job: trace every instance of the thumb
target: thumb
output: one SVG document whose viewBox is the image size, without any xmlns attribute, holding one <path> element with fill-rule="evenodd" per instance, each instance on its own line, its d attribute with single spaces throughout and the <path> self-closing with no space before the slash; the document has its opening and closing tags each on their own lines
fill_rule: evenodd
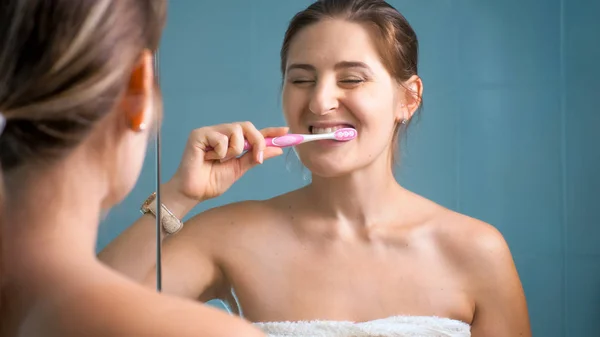
<svg viewBox="0 0 600 337">
<path fill-rule="evenodd" d="M 244 155 L 237 159 L 231 160 L 222 164 L 230 164 L 235 165 L 235 171 L 236 179 L 240 177 L 252 168 L 260 164 L 252 154 L 252 152 L 248 152 L 244 154 Z M 283 154 L 283 149 L 276 147 L 267 147 L 263 152 L 263 161 L 270 159 Z"/>
<path fill-rule="evenodd" d="M 279 155 L 283 154 L 283 150 L 282 148 L 274 147 L 266 147 L 264 151 L 264 160 L 279 156 Z"/>
</svg>

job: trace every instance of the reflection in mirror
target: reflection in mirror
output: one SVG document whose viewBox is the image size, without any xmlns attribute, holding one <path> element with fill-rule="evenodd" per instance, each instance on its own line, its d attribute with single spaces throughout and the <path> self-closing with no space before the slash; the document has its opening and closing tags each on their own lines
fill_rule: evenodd
<svg viewBox="0 0 600 337">
<path fill-rule="evenodd" d="M 155 146 L 162 218 L 155 224 L 165 235 L 150 231 L 142 220 L 111 237 L 106 249 L 120 256 L 110 264 L 124 273 L 165 293 L 207 303 L 240 316 L 273 336 L 311 334 L 324 325 L 334 335 L 401 335 L 409 330 L 429 336 L 549 336 L 593 335 L 600 327 L 592 318 L 600 315 L 600 308 L 586 299 L 599 297 L 600 270 L 578 255 L 597 256 L 600 252 L 584 232 L 595 215 L 580 205 L 592 206 L 593 194 L 584 192 L 586 184 L 600 185 L 594 173 L 600 163 L 575 160 L 591 148 L 593 99 L 577 82 L 600 90 L 586 73 L 600 74 L 586 48 L 600 50 L 591 33 L 571 36 L 576 20 L 600 29 L 595 21 L 581 8 L 555 0 L 541 4 L 440 2 L 433 7 L 411 1 L 349 0 L 315 2 L 238 2 L 235 11 L 221 3 L 172 2 L 160 56 L 161 84 L 167 113 Z M 266 147 L 266 140 L 286 134 L 327 134 L 343 127 L 356 129 L 358 136 L 348 142 L 312 141 L 290 148 Z M 140 203 L 157 188 L 147 183 L 135 202 Z"/>
</svg>

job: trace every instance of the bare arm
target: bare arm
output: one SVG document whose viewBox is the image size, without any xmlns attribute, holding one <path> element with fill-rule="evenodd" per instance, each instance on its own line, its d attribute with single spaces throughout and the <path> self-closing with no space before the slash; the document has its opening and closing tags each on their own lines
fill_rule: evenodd
<svg viewBox="0 0 600 337">
<path fill-rule="evenodd" d="M 269 128 L 259 131 L 250 122 L 242 122 L 199 128 L 190 133 L 179 168 L 173 177 L 161 190 L 161 202 L 177 217 L 181 219 L 201 200 L 206 200 L 219 196 L 224 192 L 247 171 L 265 160 L 283 154 L 282 149 L 271 147 L 265 148 L 265 137 L 279 136 L 287 133 L 287 128 Z M 210 249 L 217 246 L 210 238 L 206 228 L 217 228 L 229 216 L 228 211 L 214 211 L 196 218 L 193 224 L 186 224 L 180 232 L 163 239 L 163 288 L 164 292 L 191 298 L 209 298 L 214 295 L 222 276 Z M 98 255 L 99 259 L 107 265 L 134 280 L 155 287 L 155 247 L 156 243 L 155 218 L 149 215 L 142 217 L 108 245 Z M 241 156 L 244 146 L 244 138 L 253 144 L 253 150 Z M 222 236 L 221 232 L 212 230 L 216 237 Z"/>
<path fill-rule="evenodd" d="M 149 272 L 155 268 L 156 262 L 156 218 L 151 215 L 143 215 L 139 219 L 105 247 L 98 255 L 100 261 L 117 271 L 129 277 L 138 282 L 145 280 Z M 165 204 L 175 216 L 181 219 L 197 204 L 197 201 L 186 199 L 175 192 L 173 186 L 165 184 L 161 190 L 161 203 Z M 163 232 L 162 241 L 166 236 Z M 140 205 L 144 201 L 140 199 Z"/>
<path fill-rule="evenodd" d="M 477 233 L 477 247 L 473 261 L 474 282 L 473 288 L 475 299 L 475 313 L 472 326 L 472 337 L 531 337 L 531 332 L 527 304 L 522 286 L 508 246 L 500 233 L 491 227 L 487 227 L 482 233 Z"/>
<path fill-rule="evenodd" d="M 213 209 L 197 215 L 188 221 L 180 231 L 164 240 L 162 255 L 162 288 L 165 293 L 191 299 L 205 301 L 217 298 L 224 281 L 223 275 L 214 254 L 214 250 L 220 245 L 219 230 L 223 221 L 227 219 L 226 215 L 218 209 Z M 155 287 L 156 281 L 156 265 L 154 262 L 141 283 L 151 287 Z"/>
<path fill-rule="evenodd" d="M 175 234 L 163 237 L 162 250 L 162 291 L 167 294 L 196 300 L 207 301 L 218 297 L 224 278 L 213 254 L 213 250 L 217 245 L 221 224 L 228 218 L 220 208 L 210 210 L 198 215 L 186 222 L 183 228 Z M 149 214 L 141 218 L 106 247 L 99 255 L 100 260 L 110 267 L 131 278 L 135 281 L 152 288 L 156 288 L 155 218 Z M 183 217 L 189 210 L 192 202 L 177 197 L 175 193 L 167 192 L 161 201 L 178 217 Z M 164 191 L 170 191 L 167 187 Z"/>
</svg>

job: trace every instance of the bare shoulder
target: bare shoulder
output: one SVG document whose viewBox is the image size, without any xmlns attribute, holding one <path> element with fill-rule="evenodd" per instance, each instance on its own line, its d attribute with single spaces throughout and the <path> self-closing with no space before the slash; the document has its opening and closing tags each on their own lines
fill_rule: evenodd
<svg viewBox="0 0 600 337">
<path fill-rule="evenodd" d="M 423 202 L 429 205 L 424 207 L 428 212 L 424 225 L 430 245 L 442 256 L 446 264 L 458 273 L 468 284 L 468 289 L 475 290 L 489 289 L 503 285 L 494 283 L 502 281 L 504 285 L 515 284 L 516 287 L 520 287 L 520 283 L 510 248 L 501 232 L 494 226 L 481 220 L 451 210 L 429 201 Z"/>
<path fill-rule="evenodd" d="M 264 217 L 268 217 L 272 210 L 269 204 L 269 200 L 247 200 L 243 201 L 235 202 L 208 209 L 200 213 L 189 219 L 186 223 L 195 224 L 202 224 L 206 221 L 211 220 L 206 225 L 210 223 L 221 225 L 243 219 L 250 221 Z"/>
<path fill-rule="evenodd" d="M 428 243 L 428 247 L 431 247 L 440 254 L 446 263 L 468 280 L 470 289 L 479 285 L 492 285 L 491 279 L 500 279 L 508 277 L 507 275 L 515 275 L 515 267 L 510 249 L 502 233 L 494 226 L 481 220 L 456 212 L 417 195 L 413 195 L 412 202 L 416 205 L 412 208 L 420 210 L 417 219 Z"/>
<path fill-rule="evenodd" d="M 445 254 L 461 266 L 464 272 L 484 273 L 491 272 L 490 267 L 493 265 L 499 268 L 512 268 L 512 256 L 508 245 L 503 235 L 497 228 L 490 224 L 475 218 L 446 209 L 442 209 L 433 221 L 435 238 Z"/>
<path fill-rule="evenodd" d="M 444 253 L 448 257 L 459 260 L 462 264 L 472 265 L 489 258 L 498 257 L 498 254 L 510 254 L 507 244 L 503 236 L 497 228 L 483 221 L 449 209 L 419 195 L 410 192 L 408 201 L 411 205 L 411 211 L 416 214 L 412 217 L 411 222 L 418 224 L 432 244 Z"/>
<path fill-rule="evenodd" d="M 215 239 L 219 237 L 230 239 L 236 236 L 244 234 L 245 231 L 257 229 L 257 227 L 266 226 L 274 222 L 279 213 L 277 207 L 274 206 L 273 199 L 267 200 L 249 200 L 237 202 L 215 207 L 202 212 L 194 216 L 185 222 L 184 229 L 180 232 L 194 235 L 196 234 L 206 238 Z"/>
<path fill-rule="evenodd" d="M 444 208 L 436 205 L 428 227 L 435 246 L 455 273 L 462 281 L 475 306 L 475 314 L 473 318 L 472 330 L 473 336 L 503 337 L 508 336 L 531 336 L 527 306 L 524 291 L 509 246 L 500 231 L 495 227 L 483 221 Z"/>
</svg>

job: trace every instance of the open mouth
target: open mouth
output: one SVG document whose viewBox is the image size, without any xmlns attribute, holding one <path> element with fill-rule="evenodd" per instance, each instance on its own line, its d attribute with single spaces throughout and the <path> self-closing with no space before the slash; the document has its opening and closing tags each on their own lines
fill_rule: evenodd
<svg viewBox="0 0 600 337">
<path fill-rule="evenodd" d="M 321 127 L 309 126 L 309 132 L 312 134 L 324 134 L 334 132 L 340 129 L 345 128 L 353 128 L 355 127 L 349 124 L 339 124 L 341 125 L 337 125 L 328 127 Z"/>
</svg>

